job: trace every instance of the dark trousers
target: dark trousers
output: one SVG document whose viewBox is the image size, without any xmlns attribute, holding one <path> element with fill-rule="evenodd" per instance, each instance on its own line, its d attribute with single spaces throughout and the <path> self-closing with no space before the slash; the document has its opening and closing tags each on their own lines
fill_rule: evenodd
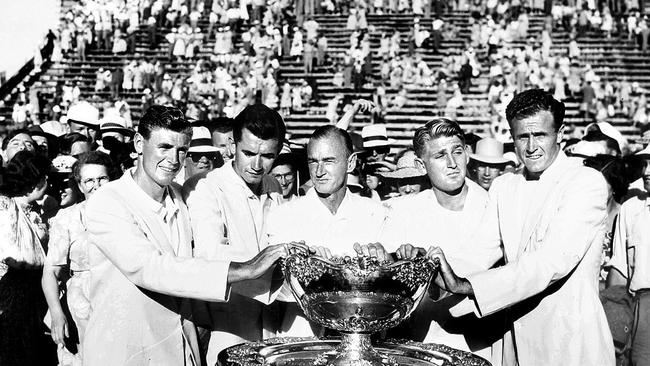
<svg viewBox="0 0 650 366">
<path fill-rule="evenodd" d="M 650 290 L 645 290 L 643 291 L 637 291 L 635 298 L 635 323 L 633 326 L 633 334 L 631 350 L 631 366 L 641 366 L 650 365 Z"/>
</svg>

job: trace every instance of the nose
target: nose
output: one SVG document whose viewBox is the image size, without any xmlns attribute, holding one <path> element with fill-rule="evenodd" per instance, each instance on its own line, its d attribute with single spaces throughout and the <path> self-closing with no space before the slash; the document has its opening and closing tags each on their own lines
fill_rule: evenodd
<svg viewBox="0 0 650 366">
<path fill-rule="evenodd" d="M 650 175 L 650 163 L 646 162 L 645 165 L 644 174 L 646 175 Z"/>
<path fill-rule="evenodd" d="M 175 165 L 179 163 L 179 151 L 176 149 L 170 149 L 167 158 L 167 160 L 171 163 Z"/>
<path fill-rule="evenodd" d="M 535 138 L 532 136 L 531 135 L 528 139 L 527 146 L 526 145 L 527 151 L 532 152 L 536 150 L 537 148 L 537 144 Z"/>
<path fill-rule="evenodd" d="M 451 168 L 455 168 L 457 166 L 456 162 L 451 154 L 447 154 L 446 157 L 447 163 L 447 167 Z"/>
<path fill-rule="evenodd" d="M 253 160 L 251 165 L 252 169 L 256 171 L 260 171 L 262 168 L 262 160 L 260 156 L 256 156 Z"/>
<path fill-rule="evenodd" d="M 408 185 L 404 186 L 404 192 L 407 193 L 407 194 L 412 192 L 413 191 L 411 185 Z"/>
<path fill-rule="evenodd" d="M 282 185 L 286 185 L 286 178 L 283 176 L 279 176 L 279 183 Z"/>
<path fill-rule="evenodd" d="M 483 170 L 483 176 L 487 178 L 490 176 L 490 169 L 486 167 Z"/>
<path fill-rule="evenodd" d="M 316 171 L 316 175 L 320 177 L 321 176 L 324 174 L 324 165 L 322 163 L 318 163 Z"/>
</svg>

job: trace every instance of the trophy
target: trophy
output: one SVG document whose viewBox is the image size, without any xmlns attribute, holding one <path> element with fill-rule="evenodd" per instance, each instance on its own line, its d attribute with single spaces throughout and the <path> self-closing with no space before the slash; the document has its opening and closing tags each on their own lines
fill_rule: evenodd
<svg viewBox="0 0 650 366">
<path fill-rule="evenodd" d="M 325 327 L 338 331 L 341 335 L 341 342 L 335 349 L 324 353 L 316 360 L 316 365 L 338 366 L 343 365 L 373 366 L 378 365 L 397 365 L 390 356 L 377 352 L 371 345 L 371 334 L 396 326 L 411 314 L 426 292 L 427 287 L 438 265 L 426 258 L 420 257 L 410 260 L 401 260 L 393 263 L 381 262 L 375 258 L 362 256 L 327 259 L 312 255 L 304 251 L 297 251 L 286 258 L 283 267 L 285 277 L 297 302 L 307 318 Z"/>
<path fill-rule="evenodd" d="M 244 343 L 227 348 L 219 354 L 219 366 L 380 366 L 408 365 L 413 366 L 490 366 L 489 362 L 475 355 L 440 344 L 424 343 L 407 340 L 390 340 L 379 342 L 373 347 L 370 337 L 374 333 L 396 326 L 411 314 L 423 297 L 438 265 L 424 257 L 390 263 L 364 256 L 326 259 L 301 249 L 292 253 L 284 260 L 282 267 L 285 277 L 298 304 L 307 318 L 316 323 L 339 332 L 342 339 L 303 337 L 282 337 Z"/>
</svg>

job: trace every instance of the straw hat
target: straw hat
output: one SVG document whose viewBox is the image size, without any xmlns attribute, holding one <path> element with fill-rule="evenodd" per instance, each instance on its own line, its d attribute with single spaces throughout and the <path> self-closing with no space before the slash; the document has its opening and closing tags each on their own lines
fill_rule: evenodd
<svg viewBox="0 0 650 366">
<path fill-rule="evenodd" d="M 207 127 L 198 126 L 196 127 L 192 127 L 192 137 L 188 151 L 189 153 L 198 152 L 217 152 L 220 150 L 213 145 L 210 132 Z"/>
<path fill-rule="evenodd" d="M 390 147 L 393 141 L 388 139 L 385 125 L 377 124 L 367 125 L 362 128 L 361 134 L 363 141 L 363 148 L 368 149 L 378 147 Z"/>
<path fill-rule="evenodd" d="M 396 166 L 396 170 L 391 172 L 379 172 L 377 173 L 386 178 L 393 179 L 403 179 L 410 178 L 421 177 L 426 175 L 426 171 L 421 165 L 416 163 L 416 157 L 415 153 L 407 153 L 398 160 Z"/>
<path fill-rule="evenodd" d="M 69 123 L 73 122 L 79 124 L 87 126 L 94 129 L 99 129 L 99 110 L 88 102 L 83 101 L 75 104 L 70 107 L 67 114 L 67 122 Z"/>
<path fill-rule="evenodd" d="M 490 164 L 503 164 L 508 162 L 508 159 L 504 158 L 503 154 L 503 144 L 494 138 L 488 137 L 489 138 L 484 138 L 478 141 L 476 145 L 476 152 L 470 155 L 471 158 L 477 161 Z"/>
</svg>

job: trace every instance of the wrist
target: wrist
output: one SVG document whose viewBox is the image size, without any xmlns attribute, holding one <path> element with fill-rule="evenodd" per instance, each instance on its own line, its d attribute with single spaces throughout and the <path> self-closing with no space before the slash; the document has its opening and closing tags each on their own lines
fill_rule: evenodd
<svg viewBox="0 0 650 366">
<path fill-rule="evenodd" d="M 231 262 L 229 268 L 228 273 L 227 284 L 231 284 L 252 278 L 248 264 L 237 262 Z"/>
<path fill-rule="evenodd" d="M 459 280 L 457 293 L 465 295 L 470 296 L 474 294 L 473 288 L 470 282 L 465 278 L 460 278 Z"/>
</svg>

